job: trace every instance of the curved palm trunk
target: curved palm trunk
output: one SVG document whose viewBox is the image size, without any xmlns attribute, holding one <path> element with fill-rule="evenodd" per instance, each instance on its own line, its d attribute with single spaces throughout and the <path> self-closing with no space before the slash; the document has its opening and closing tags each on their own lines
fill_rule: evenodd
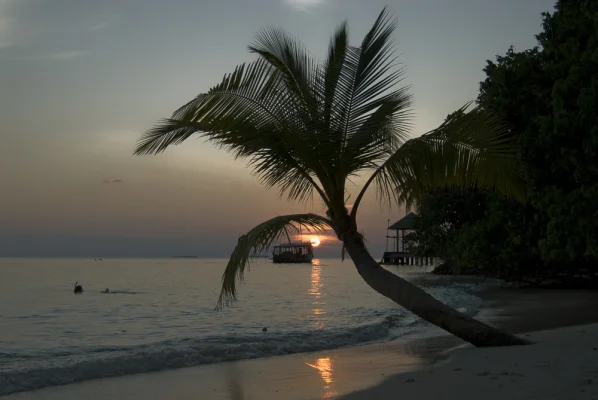
<svg viewBox="0 0 598 400">
<path fill-rule="evenodd" d="M 394 301 L 423 319 L 478 347 L 502 346 L 531 344 L 528 341 L 494 328 L 468 316 L 444 304 L 420 288 L 383 268 L 372 257 L 364 246 L 362 236 L 356 232 L 349 232 L 342 236 L 344 244 L 359 273 L 369 286 L 378 292 Z"/>
</svg>

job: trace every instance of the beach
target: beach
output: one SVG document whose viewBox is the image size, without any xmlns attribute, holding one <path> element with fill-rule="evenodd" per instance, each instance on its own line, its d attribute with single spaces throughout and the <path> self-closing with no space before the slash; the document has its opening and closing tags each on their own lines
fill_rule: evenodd
<svg viewBox="0 0 598 400">
<path fill-rule="evenodd" d="M 447 398 L 474 399 L 482 397 L 489 400 L 508 399 L 512 400 L 527 399 L 598 399 L 598 324 L 592 324 L 537 332 L 525 336 L 536 343 L 532 345 L 503 348 L 476 349 L 470 347 L 457 350 L 451 354 L 450 361 L 441 365 L 423 370 L 394 376 L 377 386 L 342 397 L 343 400 L 365 400 L 394 398 L 397 394 L 406 399 L 440 399 Z"/>
<path fill-rule="evenodd" d="M 596 378 L 598 371 L 598 323 L 598 293 L 582 291 L 493 289 L 480 295 L 492 304 L 480 316 L 493 324 L 524 335 L 538 344 L 520 347 L 484 349 L 470 348 L 458 339 L 446 335 L 416 339 L 405 338 L 386 343 L 380 343 L 315 352 L 221 363 L 113 378 L 90 380 L 68 385 L 12 394 L 4 397 L 11 400 L 104 399 L 144 398 L 149 399 L 304 399 L 394 399 L 399 392 L 404 399 L 478 398 L 481 392 L 488 399 L 552 398 L 557 399 L 592 399 L 598 396 Z"/>
</svg>

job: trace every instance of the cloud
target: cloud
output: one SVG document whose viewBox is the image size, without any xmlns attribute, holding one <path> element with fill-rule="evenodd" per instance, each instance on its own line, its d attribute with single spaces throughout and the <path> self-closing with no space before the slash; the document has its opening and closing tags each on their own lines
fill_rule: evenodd
<svg viewBox="0 0 598 400">
<path fill-rule="evenodd" d="M 101 183 L 106 184 L 119 184 L 125 182 L 121 179 L 115 179 L 111 180 L 109 179 L 105 179 L 101 181 L 103 182 Z"/>
<path fill-rule="evenodd" d="M 82 56 L 88 54 L 88 51 L 60 51 L 58 52 L 52 53 L 36 57 L 37 59 L 46 60 L 53 60 L 62 61 L 74 59 Z"/>
<path fill-rule="evenodd" d="M 114 183 L 121 183 L 124 181 L 120 179 L 116 179 L 116 180 L 111 181 Z"/>
<path fill-rule="evenodd" d="M 284 0 L 285 4 L 286 3 L 295 9 L 304 11 L 315 6 L 317 6 L 323 3 L 323 0 Z"/>
</svg>

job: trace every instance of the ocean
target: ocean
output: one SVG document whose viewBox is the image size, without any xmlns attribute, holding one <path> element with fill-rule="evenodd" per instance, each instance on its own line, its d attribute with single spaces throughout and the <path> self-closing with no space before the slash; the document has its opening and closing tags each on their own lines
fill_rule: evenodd
<svg viewBox="0 0 598 400">
<path fill-rule="evenodd" d="M 350 260 L 314 260 L 313 264 L 282 265 L 256 258 L 246 276 L 246 282 L 239 286 L 239 301 L 233 307 L 215 310 L 225 259 L 0 259 L 0 395 L 87 380 L 236 360 L 314 351 L 437 334 L 441 332 L 372 290 L 360 278 Z M 444 282 L 423 287 L 440 300 L 471 315 L 476 315 L 483 302 L 468 285 Z M 418 267 L 388 267 L 394 272 L 414 280 L 426 273 Z M 84 287 L 84 293 L 77 295 L 72 292 L 76 280 Z"/>
</svg>

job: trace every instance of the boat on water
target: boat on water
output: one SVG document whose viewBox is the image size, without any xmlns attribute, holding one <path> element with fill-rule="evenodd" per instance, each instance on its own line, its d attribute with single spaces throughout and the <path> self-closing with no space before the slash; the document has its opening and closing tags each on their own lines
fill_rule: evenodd
<svg viewBox="0 0 598 400">
<path fill-rule="evenodd" d="M 272 259 L 274 263 L 311 263 L 314 257 L 312 243 L 308 242 L 304 243 L 291 243 L 274 246 Z"/>
</svg>

